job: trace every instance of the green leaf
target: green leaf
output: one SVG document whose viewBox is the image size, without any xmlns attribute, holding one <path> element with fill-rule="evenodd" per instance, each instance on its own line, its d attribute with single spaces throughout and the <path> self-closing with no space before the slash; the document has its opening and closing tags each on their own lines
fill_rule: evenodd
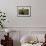
<svg viewBox="0 0 46 46">
<path fill-rule="evenodd" d="M 4 16 L 2 17 L 7 17 L 5 16 Z"/>
<path fill-rule="evenodd" d="M 5 16 L 5 13 L 4 14 Z"/>
<path fill-rule="evenodd" d="M 7 19 L 1 19 L 3 21 Z"/>
<path fill-rule="evenodd" d="M 0 22 L 1 24 L 1 20 Z"/>
<path fill-rule="evenodd" d="M 0 26 L 3 28 L 3 25 Z"/>
<path fill-rule="evenodd" d="M 2 13 L 1 11 L 0 13 Z"/>
</svg>

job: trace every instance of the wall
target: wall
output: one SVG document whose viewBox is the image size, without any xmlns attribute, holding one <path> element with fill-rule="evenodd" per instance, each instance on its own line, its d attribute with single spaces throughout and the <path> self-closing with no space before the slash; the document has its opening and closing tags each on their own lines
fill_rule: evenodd
<svg viewBox="0 0 46 46">
<path fill-rule="evenodd" d="M 46 7 L 45 3 L 46 5 L 46 0 L 42 1 L 44 0 L 0 0 L 0 8 L 1 10 L 6 12 L 7 17 L 8 21 L 6 25 L 6 27 L 46 27 Z M 15 6 L 31 6 L 31 17 L 17 17 L 17 7 Z"/>
</svg>

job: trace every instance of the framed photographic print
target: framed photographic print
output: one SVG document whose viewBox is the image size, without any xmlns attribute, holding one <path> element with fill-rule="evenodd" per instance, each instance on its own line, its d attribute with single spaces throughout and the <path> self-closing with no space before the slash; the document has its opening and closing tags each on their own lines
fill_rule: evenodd
<svg viewBox="0 0 46 46">
<path fill-rule="evenodd" d="M 23 17 L 27 17 L 31 16 L 31 6 L 17 6 L 17 16 L 18 16 L 21 17 L 19 16 Z"/>
</svg>

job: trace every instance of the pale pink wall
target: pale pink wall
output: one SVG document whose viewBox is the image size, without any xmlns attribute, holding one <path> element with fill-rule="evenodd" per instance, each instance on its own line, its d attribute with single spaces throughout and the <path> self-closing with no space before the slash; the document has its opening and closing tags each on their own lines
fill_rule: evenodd
<svg viewBox="0 0 46 46">
<path fill-rule="evenodd" d="M 46 7 L 45 3 L 46 5 L 46 0 L 42 1 L 44 0 L 0 0 L 0 9 L 3 11 L 5 11 L 9 22 L 5 24 L 7 27 L 46 27 Z M 31 6 L 31 17 L 17 17 L 17 7 L 15 6 Z"/>
</svg>

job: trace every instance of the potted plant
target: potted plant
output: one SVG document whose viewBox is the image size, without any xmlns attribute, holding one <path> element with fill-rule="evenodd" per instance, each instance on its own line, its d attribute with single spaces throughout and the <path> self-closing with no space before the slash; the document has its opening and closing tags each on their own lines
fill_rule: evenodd
<svg viewBox="0 0 46 46">
<path fill-rule="evenodd" d="M 6 16 L 4 12 L 0 11 L 0 27 L 3 28 L 4 28 L 4 23 L 6 19 Z"/>
</svg>

